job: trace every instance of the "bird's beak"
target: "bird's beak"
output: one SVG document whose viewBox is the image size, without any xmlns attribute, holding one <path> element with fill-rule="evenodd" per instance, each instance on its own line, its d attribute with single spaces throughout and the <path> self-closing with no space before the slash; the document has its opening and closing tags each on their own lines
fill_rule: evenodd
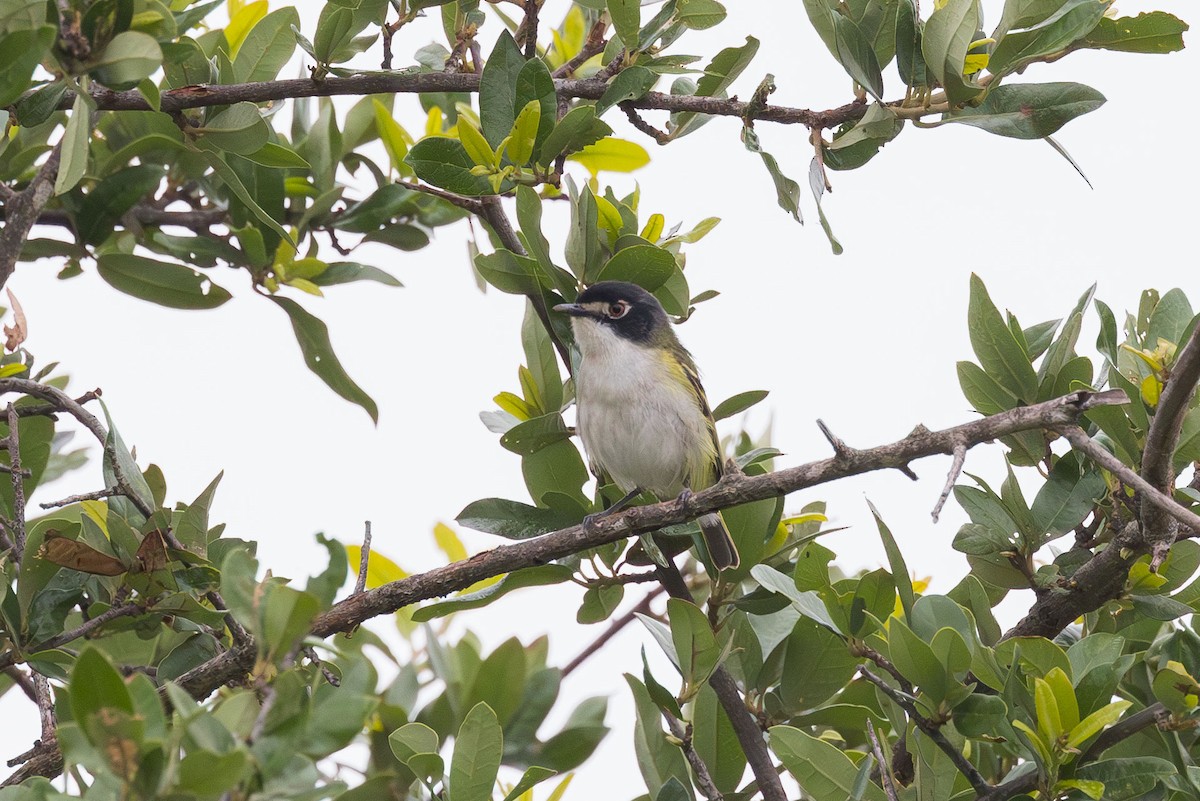
<svg viewBox="0 0 1200 801">
<path fill-rule="evenodd" d="M 553 311 L 564 313 L 576 317 L 589 316 L 590 312 L 580 304 L 576 303 L 564 303 L 553 306 Z"/>
</svg>

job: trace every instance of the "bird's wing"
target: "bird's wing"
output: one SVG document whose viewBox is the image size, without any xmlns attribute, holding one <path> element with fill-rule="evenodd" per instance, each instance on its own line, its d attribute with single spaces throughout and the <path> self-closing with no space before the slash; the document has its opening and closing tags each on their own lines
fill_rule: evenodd
<svg viewBox="0 0 1200 801">
<path fill-rule="evenodd" d="M 690 355 L 685 352 L 679 360 L 684 373 L 694 390 L 700 410 L 706 421 L 707 428 L 713 444 L 713 474 L 710 482 L 697 481 L 698 477 L 691 477 L 693 482 L 692 489 L 702 489 L 719 480 L 723 475 L 724 470 L 719 437 L 705 391 L 701 382 L 698 370 Z"/>
</svg>

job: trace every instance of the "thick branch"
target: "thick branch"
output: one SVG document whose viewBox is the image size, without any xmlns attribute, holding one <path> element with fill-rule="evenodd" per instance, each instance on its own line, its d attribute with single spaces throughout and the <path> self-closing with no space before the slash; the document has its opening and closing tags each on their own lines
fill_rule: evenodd
<svg viewBox="0 0 1200 801">
<path fill-rule="evenodd" d="M 1166 382 L 1146 437 L 1141 469 L 1141 477 L 1162 493 L 1172 494 L 1174 481 L 1173 458 L 1179 436 L 1200 376 L 1200 326 L 1196 326 L 1187 342 L 1180 351 Z M 1152 567 L 1157 568 L 1165 558 L 1175 535 L 1175 521 L 1148 497 L 1142 497 L 1140 516 L 1143 536 L 1152 549 Z"/>
<path fill-rule="evenodd" d="M 164 92 L 161 97 L 161 110 L 169 113 L 188 109 L 248 102 L 260 103 L 305 97 L 352 95 L 358 96 L 383 93 L 478 92 L 480 76 L 475 73 L 416 73 L 367 74 L 345 77 L 329 76 L 320 81 L 293 79 L 238 84 L 186 86 Z M 632 108 L 696 113 L 743 118 L 750 115 L 757 120 L 830 129 L 849 121 L 861 119 L 868 105 L 860 99 L 836 108 L 820 111 L 772 105 L 755 106 L 733 99 L 649 92 L 641 98 L 628 102 Z M 122 91 L 100 90 L 92 94 L 99 110 L 130 111 L 153 110 L 137 90 Z M 596 100 L 602 96 L 608 85 L 604 80 L 556 78 L 555 84 L 559 97 Z M 70 108 L 74 95 L 68 91 L 60 103 L 60 108 Z"/>
<path fill-rule="evenodd" d="M 21 251 L 30 231 L 52 195 L 62 152 L 61 140 L 53 149 L 30 183 L 24 190 L 5 199 L 4 206 L 5 223 L 0 233 L 0 286 L 4 285 L 13 273 Z"/>
<path fill-rule="evenodd" d="M 596 522 L 586 530 L 579 525 L 532 539 L 498 547 L 464 560 L 403 579 L 347 598 L 317 618 L 311 632 L 320 638 L 351 630 L 370 618 L 391 613 L 399 608 L 461 590 L 483 579 L 538 565 L 630 536 L 694 519 L 704 513 L 786 494 L 855 475 L 907 466 L 913 460 L 939 454 L 952 454 L 955 446 L 963 442 L 967 448 L 1021 431 L 1072 425 L 1089 407 L 1127 402 L 1124 393 L 1078 392 L 1043 403 L 1015 409 L 938 432 L 920 428 L 897 442 L 873 448 L 847 450 L 834 457 L 759 476 L 729 474 L 715 486 L 693 495 L 686 504 L 672 501 L 631 509 Z M 203 698 L 222 685 L 241 678 L 253 668 L 257 652 L 254 642 L 243 642 L 182 676 L 178 683 L 194 697 Z M 61 754 L 55 749 L 38 755 L 2 784 L 7 786 L 31 775 L 56 775 L 62 768 Z M 33 388 L 29 393 L 52 402 L 62 398 L 77 406 L 70 398 L 54 389 L 19 379 L 0 379 L 0 391 L 22 391 L 13 382 Z"/>
</svg>

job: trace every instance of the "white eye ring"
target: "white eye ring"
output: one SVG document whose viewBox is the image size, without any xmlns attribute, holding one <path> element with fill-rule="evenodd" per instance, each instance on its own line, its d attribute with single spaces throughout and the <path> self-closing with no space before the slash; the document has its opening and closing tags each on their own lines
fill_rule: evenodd
<svg viewBox="0 0 1200 801">
<path fill-rule="evenodd" d="M 628 312 L 630 307 L 628 303 L 624 301 L 618 301 L 609 305 L 605 312 L 610 319 L 619 319 L 625 316 Z"/>
</svg>

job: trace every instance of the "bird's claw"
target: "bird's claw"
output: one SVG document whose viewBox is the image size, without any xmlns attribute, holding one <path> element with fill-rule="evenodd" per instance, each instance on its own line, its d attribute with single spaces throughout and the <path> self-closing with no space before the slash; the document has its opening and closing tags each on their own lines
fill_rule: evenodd
<svg viewBox="0 0 1200 801">
<path fill-rule="evenodd" d="M 681 511 L 685 512 L 687 511 L 694 494 L 690 489 L 685 487 L 678 496 L 675 502 L 676 508 Z"/>
</svg>

